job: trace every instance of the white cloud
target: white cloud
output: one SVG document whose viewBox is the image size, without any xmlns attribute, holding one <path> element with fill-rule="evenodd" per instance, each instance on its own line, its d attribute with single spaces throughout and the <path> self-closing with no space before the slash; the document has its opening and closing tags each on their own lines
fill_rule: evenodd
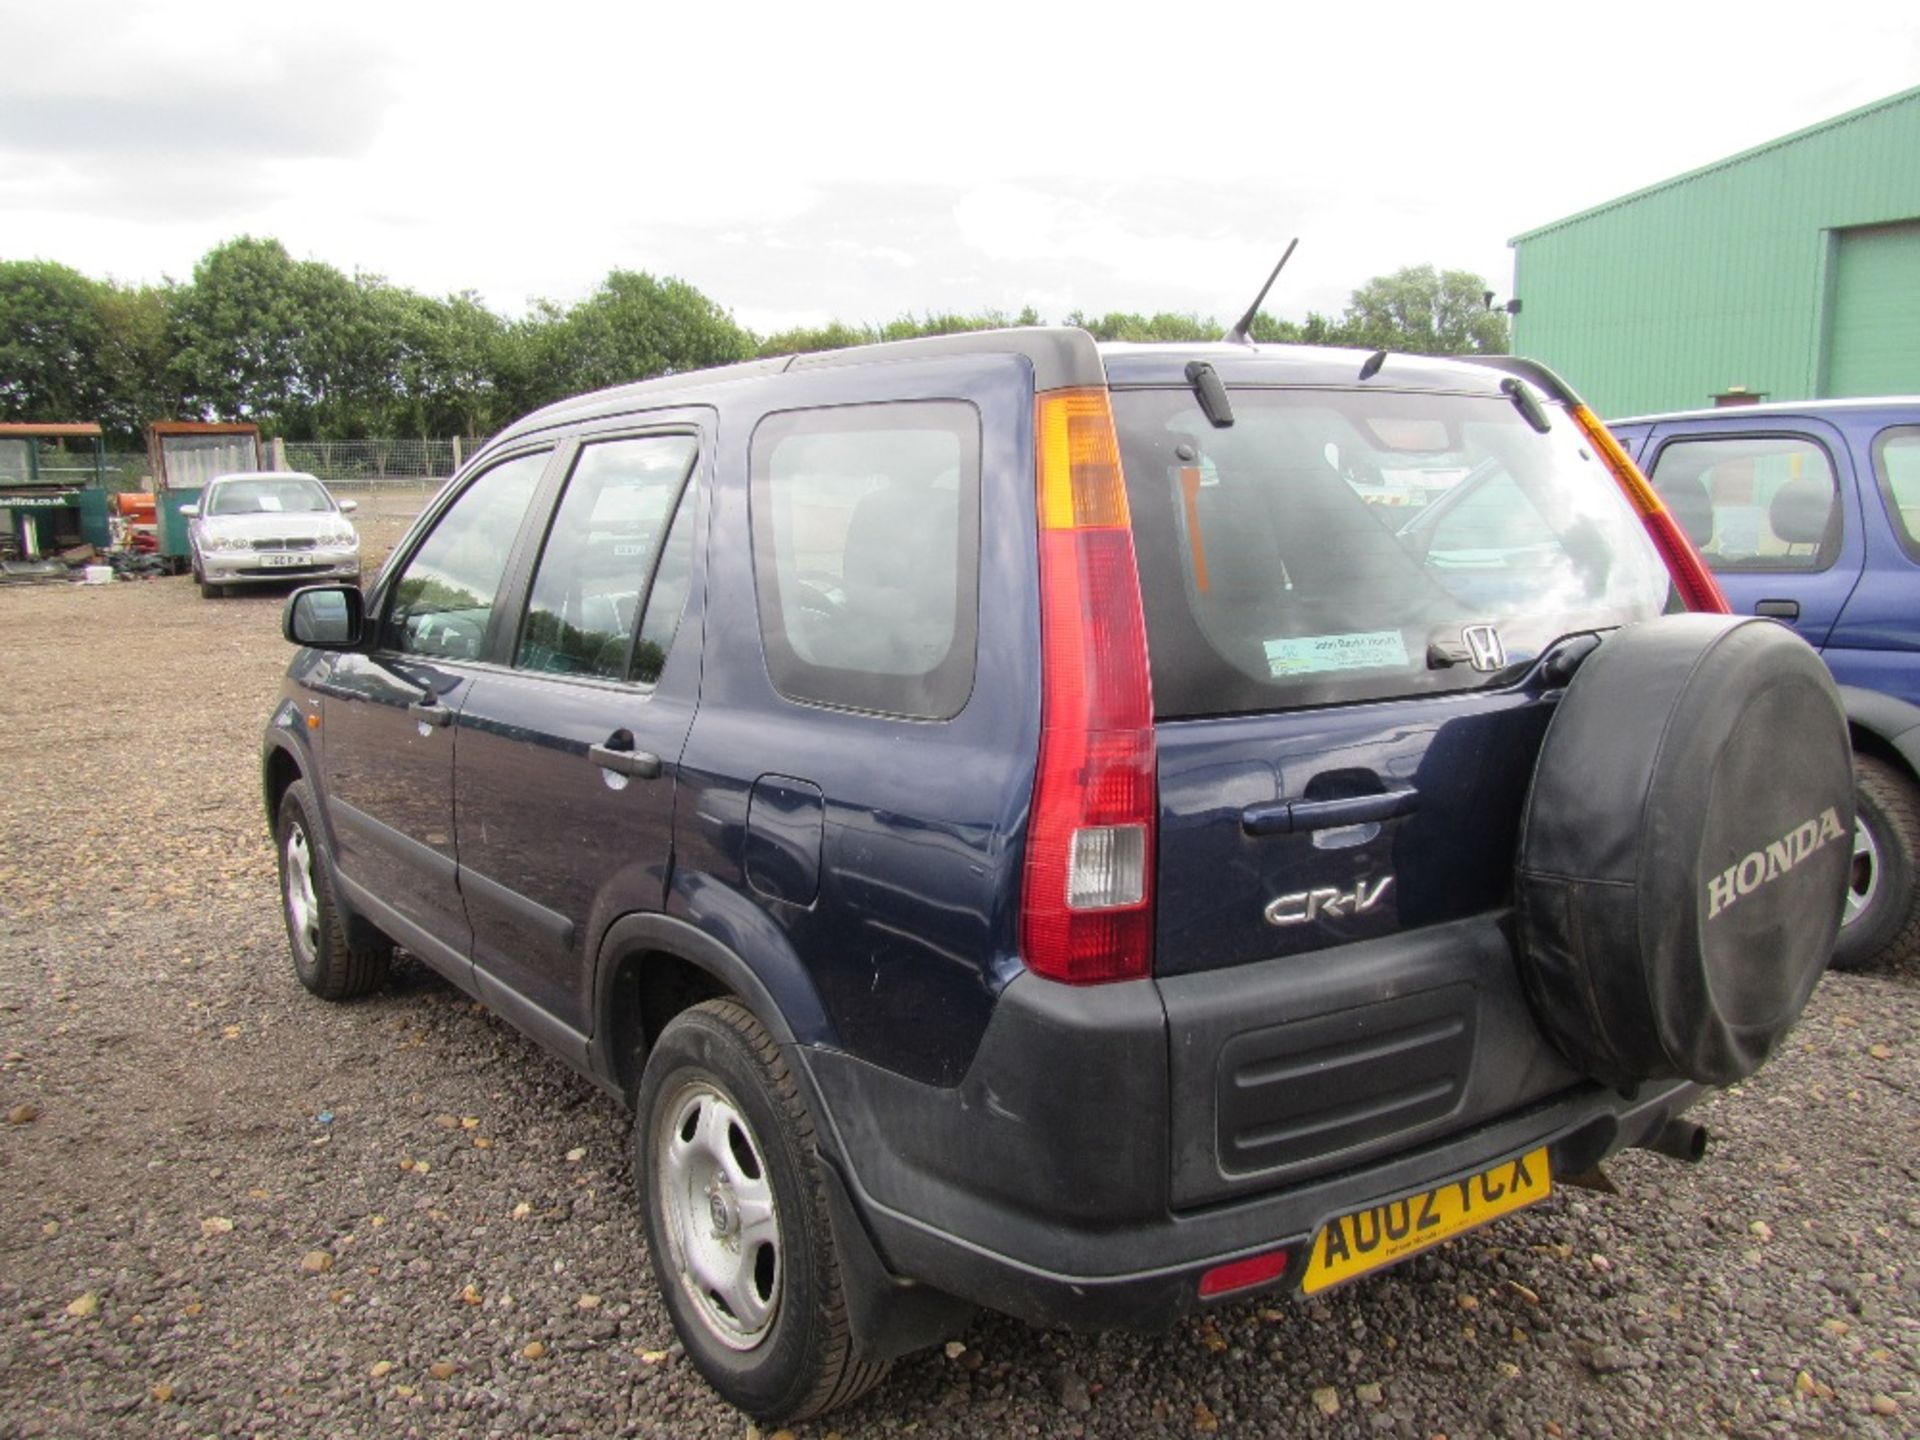
<svg viewBox="0 0 1920 1440">
<path fill-rule="evenodd" d="M 684 275 L 758 328 L 947 308 L 1196 310 L 1225 318 L 1242 308 L 1289 236 L 1303 241 L 1270 309 L 1337 311 L 1355 284 L 1407 263 L 1469 268 L 1507 290 L 1510 235 L 1920 81 L 1920 47 L 1907 4 L 1831 2 L 1813 23 L 1729 25 L 1719 12 L 1626 2 L 1607 11 L 1388 3 L 1319 12 L 1232 0 L 1202 11 L 1151 14 L 981 0 L 932 27 L 925 13 L 896 5 L 598 4 L 428 6 L 336 0 L 324 7 L 0 0 L 9 52 L 73 58 L 10 68 L 0 99 L 0 256 L 41 255 L 124 280 L 184 275 L 208 248 L 239 232 L 277 235 L 293 251 L 437 293 L 473 287 L 502 309 L 578 298 L 616 266 Z"/>
</svg>

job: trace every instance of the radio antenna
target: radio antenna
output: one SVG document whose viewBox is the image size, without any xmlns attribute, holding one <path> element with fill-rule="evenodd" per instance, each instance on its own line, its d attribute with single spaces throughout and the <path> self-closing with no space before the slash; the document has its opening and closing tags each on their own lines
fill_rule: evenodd
<svg viewBox="0 0 1920 1440">
<path fill-rule="evenodd" d="M 1221 338 L 1225 343 L 1252 344 L 1248 333 L 1272 285 L 1288 261 L 1298 244 L 1298 237 L 1294 237 L 1288 246 L 1251 305 L 1235 326 Z"/>
</svg>

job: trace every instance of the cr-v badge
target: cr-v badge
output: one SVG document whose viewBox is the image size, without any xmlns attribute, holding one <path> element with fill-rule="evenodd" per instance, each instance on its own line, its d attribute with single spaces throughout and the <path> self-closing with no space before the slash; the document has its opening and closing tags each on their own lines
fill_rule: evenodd
<svg viewBox="0 0 1920 1440">
<path fill-rule="evenodd" d="M 1323 918 L 1355 916 L 1366 912 L 1377 906 L 1394 879 L 1390 875 L 1376 880 L 1362 879 L 1351 890 L 1343 891 L 1329 886 L 1280 896 L 1268 904 L 1264 913 L 1268 923 L 1278 926 L 1286 926 L 1312 922 Z"/>
</svg>

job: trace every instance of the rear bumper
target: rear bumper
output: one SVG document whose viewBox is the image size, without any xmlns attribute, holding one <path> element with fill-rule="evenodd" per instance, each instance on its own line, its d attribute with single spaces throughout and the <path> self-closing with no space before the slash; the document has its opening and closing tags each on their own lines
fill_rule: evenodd
<svg viewBox="0 0 1920 1440">
<path fill-rule="evenodd" d="M 1177 1207 L 1170 1198 L 1180 1165 L 1172 1137 L 1198 1133 L 1178 1116 L 1168 1051 L 1169 1027 L 1161 985 L 1149 981 L 1074 990 L 1025 975 L 1006 988 L 968 1078 L 952 1089 L 923 1086 L 829 1049 L 800 1051 L 826 1116 L 830 1148 L 851 1200 L 889 1271 L 962 1299 L 1037 1323 L 1084 1328 L 1162 1329 L 1201 1305 L 1199 1278 L 1214 1265 L 1291 1245 L 1301 1251 L 1269 1291 L 1297 1290 L 1307 1242 L 1333 1216 L 1423 1191 L 1545 1145 L 1556 1177 L 1582 1173 L 1619 1149 L 1647 1142 L 1702 1093 L 1696 1086 L 1667 1082 L 1625 1094 L 1580 1081 L 1490 1121 L 1374 1152 L 1369 1159 L 1208 1203 Z"/>
</svg>

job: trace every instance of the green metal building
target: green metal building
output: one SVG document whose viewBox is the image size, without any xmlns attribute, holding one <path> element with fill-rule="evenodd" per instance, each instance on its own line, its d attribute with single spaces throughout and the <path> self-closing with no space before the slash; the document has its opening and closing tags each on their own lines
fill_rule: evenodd
<svg viewBox="0 0 1920 1440">
<path fill-rule="evenodd" d="M 1515 237 L 1514 350 L 1552 365 L 1605 416 L 1704 406 L 1725 395 L 1763 394 L 1769 399 L 1920 393 L 1920 88 L 1916 88 Z"/>
</svg>

